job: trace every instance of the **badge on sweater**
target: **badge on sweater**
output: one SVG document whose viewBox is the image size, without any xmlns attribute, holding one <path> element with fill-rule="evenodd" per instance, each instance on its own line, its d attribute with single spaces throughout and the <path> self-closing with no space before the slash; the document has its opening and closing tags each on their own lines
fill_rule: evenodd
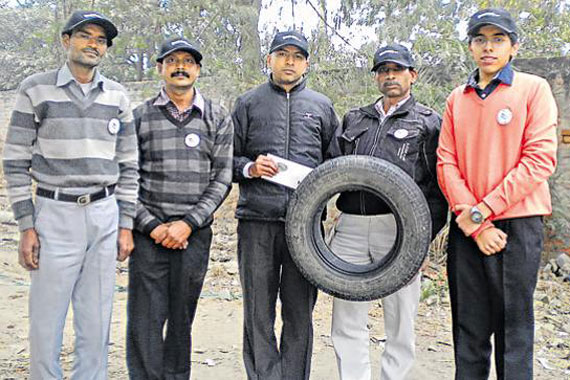
<svg viewBox="0 0 570 380">
<path fill-rule="evenodd" d="M 512 112 L 510 109 L 506 108 L 505 109 L 501 109 L 497 114 L 497 122 L 501 125 L 507 125 L 512 119 Z"/>
<path fill-rule="evenodd" d="M 408 130 L 404 129 L 399 129 L 394 132 L 394 136 L 399 139 L 403 139 L 407 137 L 409 133 Z"/>
<path fill-rule="evenodd" d="M 107 128 L 108 128 L 108 132 L 113 135 L 117 134 L 119 132 L 120 128 L 120 123 L 119 119 L 115 118 L 109 120 Z"/>
<path fill-rule="evenodd" d="M 200 138 L 197 134 L 193 133 L 189 133 L 191 134 L 186 135 L 185 140 L 185 145 L 191 148 L 198 146 L 200 142 Z"/>
</svg>

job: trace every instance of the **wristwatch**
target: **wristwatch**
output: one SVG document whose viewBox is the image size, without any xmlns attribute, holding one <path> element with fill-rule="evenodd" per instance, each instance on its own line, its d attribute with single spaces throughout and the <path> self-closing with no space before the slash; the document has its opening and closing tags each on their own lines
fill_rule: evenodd
<svg viewBox="0 0 570 380">
<path fill-rule="evenodd" d="M 483 214 L 482 213 L 477 206 L 473 206 L 470 211 L 470 217 L 472 222 L 477 224 L 481 224 L 484 220 Z"/>
</svg>

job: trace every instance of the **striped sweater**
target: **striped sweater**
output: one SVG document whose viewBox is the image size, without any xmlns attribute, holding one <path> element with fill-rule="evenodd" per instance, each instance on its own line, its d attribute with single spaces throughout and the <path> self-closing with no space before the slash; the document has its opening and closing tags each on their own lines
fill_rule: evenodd
<svg viewBox="0 0 570 380">
<path fill-rule="evenodd" d="M 65 64 L 61 69 L 30 76 L 21 83 L 16 95 L 15 107 L 12 113 L 4 148 L 3 164 L 8 194 L 16 220 L 21 231 L 34 227 L 34 208 L 31 191 L 32 178 L 39 186 L 49 189 L 59 188 L 63 192 L 67 189 L 91 191 L 115 184 L 120 213 L 120 228 L 132 228 L 136 202 L 138 174 L 136 138 L 130 103 L 125 90 L 120 84 L 105 78 L 97 72 L 90 90 L 85 96 Z"/>
<path fill-rule="evenodd" d="M 160 224 L 175 220 L 183 220 L 190 225 L 193 230 L 206 226 L 212 222 L 214 212 L 228 194 L 231 185 L 233 144 L 233 124 L 229 115 L 224 109 L 204 98 L 202 114 L 196 107 L 191 116 L 180 122 L 169 113 L 164 105 L 155 105 L 156 97 L 148 100 L 135 109 L 134 114 L 140 153 L 139 163 L 140 185 L 135 228 L 144 233 L 149 233 Z"/>
</svg>

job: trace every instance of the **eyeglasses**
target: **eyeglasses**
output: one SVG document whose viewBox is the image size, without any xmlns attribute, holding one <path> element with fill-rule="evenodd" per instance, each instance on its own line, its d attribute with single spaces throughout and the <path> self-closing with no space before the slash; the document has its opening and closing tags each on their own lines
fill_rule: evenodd
<svg viewBox="0 0 570 380">
<path fill-rule="evenodd" d="M 399 65 L 398 66 L 392 67 L 384 66 L 380 66 L 376 71 L 377 74 L 380 75 L 386 75 L 391 71 L 395 73 L 400 73 L 406 70 L 407 70 L 407 68 Z"/>
<path fill-rule="evenodd" d="M 182 64 L 184 66 L 191 66 L 196 64 L 195 60 L 193 58 L 189 57 L 184 58 L 180 60 L 170 56 L 171 57 L 166 57 L 163 61 L 163 63 L 169 66 L 178 66 Z"/>
<path fill-rule="evenodd" d="M 503 44 L 508 40 L 508 36 L 499 35 L 498 36 L 494 36 L 489 39 L 483 36 L 477 36 L 473 38 L 472 38 L 471 42 L 475 45 L 479 47 L 483 47 L 486 46 L 488 42 L 490 42 L 492 46 L 498 46 Z"/>
<path fill-rule="evenodd" d="M 283 50 L 279 50 L 273 53 L 276 57 L 280 59 L 287 60 L 292 59 L 297 62 L 305 61 L 306 59 L 305 55 L 300 52 L 289 53 L 289 52 Z"/>
<path fill-rule="evenodd" d="M 87 33 L 80 31 L 72 35 L 75 37 L 86 43 L 93 41 L 98 45 L 101 46 L 106 46 L 108 41 L 107 38 L 103 37 L 94 37 Z"/>
</svg>

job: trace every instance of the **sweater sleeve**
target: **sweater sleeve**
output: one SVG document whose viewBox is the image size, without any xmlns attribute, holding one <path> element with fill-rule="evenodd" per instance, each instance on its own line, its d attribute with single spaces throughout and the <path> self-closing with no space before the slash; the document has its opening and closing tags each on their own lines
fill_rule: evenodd
<svg viewBox="0 0 570 380">
<path fill-rule="evenodd" d="M 14 107 L 9 124 L 3 154 L 3 167 L 4 175 L 7 185 L 7 192 L 15 218 L 18 223 L 20 232 L 35 227 L 33 218 L 34 208 L 31 189 L 32 179 L 30 171 L 32 159 L 33 146 L 37 137 L 37 127 L 38 123 L 31 100 L 25 89 L 25 83 L 22 83 L 17 92 Z"/>
<path fill-rule="evenodd" d="M 457 90 L 448 97 L 446 105 L 437 150 L 437 176 L 439 185 L 452 210 L 457 204 L 464 204 L 473 205 L 478 203 L 475 197 L 469 189 L 465 180 L 462 175 L 458 166 L 456 143 L 454 133 L 453 107 L 454 105 L 453 98 Z"/>
<path fill-rule="evenodd" d="M 138 155 L 137 142 L 133 117 L 130 102 L 125 92 L 121 102 L 119 118 L 121 125 L 117 138 L 116 145 L 116 158 L 119 168 L 119 177 L 117 183 L 116 196 L 119 207 L 119 227 L 129 229 L 133 229 L 133 220 L 136 214 L 136 202 L 138 190 Z"/>
<path fill-rule="evenodd" d="M 234 131 L 231 117 L 223 109 L 214 116 L 217 127 L 212 156 L 210 180 L 207 186 L 201 195 L 198 201 L 184 217 L 184 221 L 190 225 L 193 230 L 202 227 L 209 219 L 220 205 L 228 194 L 231 186 L 232 176 L 233 138 Z"/>
<path fill-rule="evenodd" d="M 543 78 L 539 80 L 536 88 L 529 97 L 527 105 L 528 112 L 521 149 L 520 159 L 517 165 L 507 173 L 502 182 L 482 199 L 495 215 L 499 215 L 522 200 L 542 183 L 554 172 L 556 165 L 557 136 L 556 132 L 557 122 L 557 107 L 549 85 Z"/>
</svg>

